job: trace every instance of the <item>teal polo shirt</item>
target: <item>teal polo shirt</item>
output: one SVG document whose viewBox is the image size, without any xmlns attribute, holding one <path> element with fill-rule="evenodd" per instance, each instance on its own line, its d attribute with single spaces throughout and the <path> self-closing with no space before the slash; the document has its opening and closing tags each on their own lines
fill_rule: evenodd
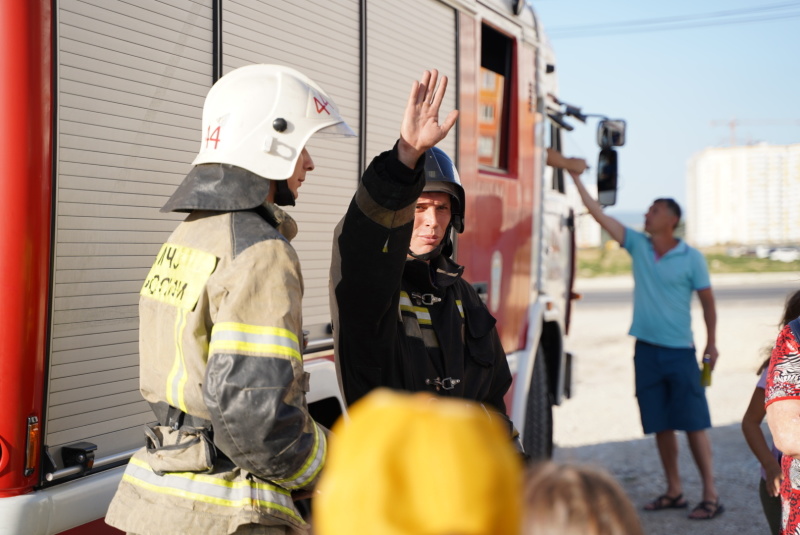
<svg viewBox="0 0 800 535">
<path fill-rule="evenodd" d="M 676 348 L 694 347 L 691 325 L 691 300 L 693 292 L 711 287 L 706 260 L 699 251 L 689 246 L 682 240 L 662 257 L 657 260 L 650 238 L 645 234 L 626 227 L 623 247 L 628 251 L 632 258 L 634 282 L 634 306 L 633 319 L 629 334 L 642 341 L 661 346 Z"/>
</svg>

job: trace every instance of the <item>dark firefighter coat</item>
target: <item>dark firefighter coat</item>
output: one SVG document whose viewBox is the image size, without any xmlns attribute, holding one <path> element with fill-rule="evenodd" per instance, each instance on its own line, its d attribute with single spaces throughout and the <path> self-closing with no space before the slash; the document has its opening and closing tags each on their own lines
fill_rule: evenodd
<svg viewBox="0 0 800 535">
<path fill-rule="evenodd" d="M 132 457 L 108 512 L 106 522 L 124 531 L 140 534 L 192 533 L 225 534 L 251 524 L 291 526 L 302 531 L 307 526 L 294 506 L 290 491 L 313 485 L 325 461 L 326 435 L 309 415 L 305 399 L 309 375 L 303 371 L 301 302 L 304 288 L 298 258 L 289 241 L 296 233 L 296 223 L 276 206 L 267 203 L 247 209 L 253 203 L 229 204 L 238 195 L 224 180 L 240 182 L 245 197 L 269 181 L 236 168 L 211 164 L 197 167 L 186 180 L 195 183 L 177 191 L 170 209 L 192 210 L 161 248 L 140 293 L 140 391 L 155 408 L 162 425 L 147 428 L 148 445 Z M 158 408 L 173 407 L 171 412 L 188 415 L 171 428 Z M 197 428 L 205 426 L 211 432 L 198 434 Z M 218 210 L 222 198 L 229 210 Z M 256 196 L 263 200 L 267 194 L 260 190 Z"/>
<path fill-rule="evenodd" d="M 461 278 L 463 268 L 441 255 L 427 262 L 407 259 L 414 221 L 416 202 L 425 184 L 421 158 L 413 171 L 397 160 L 396 149 L 377 156 L 365 173 L 346 214 L 335 230 L 331 274 L 331 302 L 337 368 L 346 403 L 351 404 L 378 386 L 408 391 L 425 391 L 473 400 L 493 409 L 507 420 L 503 398 L 511 385 L 512 377 L 492 316 L 471 285 Z"/>
</svg>

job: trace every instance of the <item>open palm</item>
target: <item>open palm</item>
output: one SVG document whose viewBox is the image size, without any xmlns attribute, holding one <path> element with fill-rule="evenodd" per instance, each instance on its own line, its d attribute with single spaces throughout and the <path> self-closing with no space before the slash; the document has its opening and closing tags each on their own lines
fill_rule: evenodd
<svg viewBox="0 0 800 535">
<path fill-rule="evenodd" d="M 452 110 L 441 124 L 439 120 L 439 112 L 442 101 L 446 92 L 448 80 L 446 76 L 442 77 L 437 88 L 438 70 L 424 71 L 421 80 L 413 82 L 401 127 L 401 143 L 411 161 L 405 163 L 411 167 L 419 156 L 445 138 L 457 119 L 458 110 Z"/>
</svg>

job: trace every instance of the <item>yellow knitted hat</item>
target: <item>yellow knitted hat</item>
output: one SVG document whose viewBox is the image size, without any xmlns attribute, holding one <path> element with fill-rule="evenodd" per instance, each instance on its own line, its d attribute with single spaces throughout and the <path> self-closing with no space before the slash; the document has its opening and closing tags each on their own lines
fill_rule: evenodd
<svg viewBox="0 0 800 535">
<path fill-rule="evenodd" d="M 520 527 L 522 464 L 503 423 L 475 403 L 438 397 L 426 393 L 404 394 L 379 388 L 349 409 L 350 421 L 340 420 L 333 428 L 328 458 L 314 499 L 313 526 L 316 535 L 517 535 Z"/>
</svg>

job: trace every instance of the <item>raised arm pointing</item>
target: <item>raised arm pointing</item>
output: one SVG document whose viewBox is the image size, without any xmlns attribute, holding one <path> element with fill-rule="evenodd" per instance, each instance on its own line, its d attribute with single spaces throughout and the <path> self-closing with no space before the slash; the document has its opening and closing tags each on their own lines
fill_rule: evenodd
<svg viewBox="0 0 800 535">
<path fill-rule="evenodd" d="M 601 206 L 598 201 L 591 196 L 580 179 L 580 174 L 569 169 L 569 173 L 572 177 L 584 204 L 592 216 L 611 236 L 615 240 L 621 244 L 623 244 L 625 237 L 625 229 L 624 225 L 614 218 L 604 213 Z"/>
</svg>

